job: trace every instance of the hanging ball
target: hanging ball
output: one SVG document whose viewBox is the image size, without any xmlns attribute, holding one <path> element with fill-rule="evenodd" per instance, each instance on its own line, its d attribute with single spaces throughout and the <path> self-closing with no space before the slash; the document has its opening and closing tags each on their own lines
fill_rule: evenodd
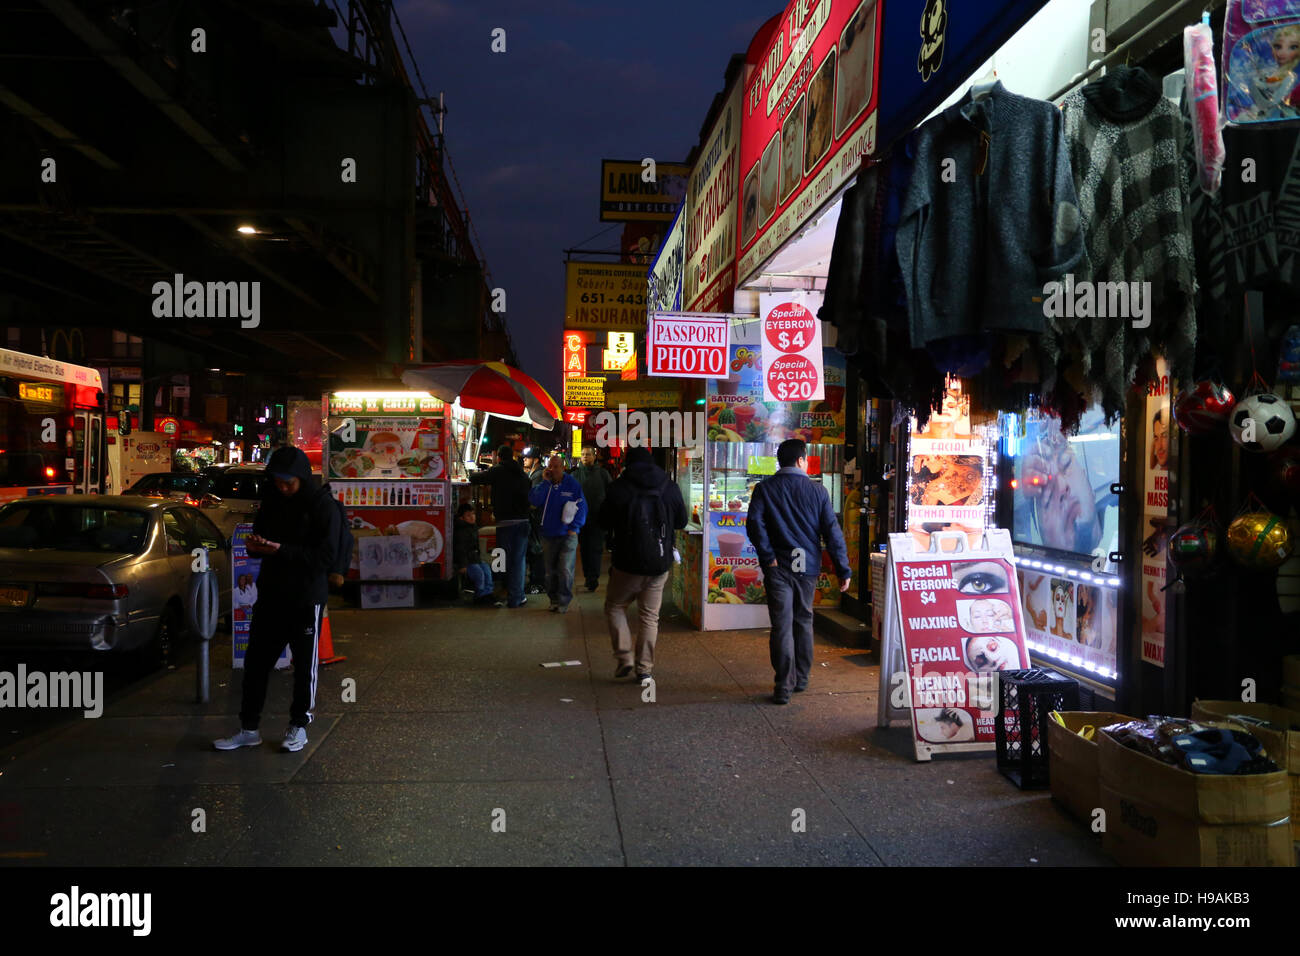
<svg viewBox="0 0 1300 956">
<path fill-rule="evenodd" d="M 1282 448 L 1271 456 L 1268 463 L 1268 479 L 1274 490 L 1279 494 L 1287 497 L 1300 504 L 1300 446 L 1289 445 Z"/>
<path fill-rule="evenodd" d="M 1288 404 L 1274 393 L 1261 393 L 1247 397 L 1232 409 L 1228 424 L 1233 439 L 1245 449 L 1253 452 L 1264 453 L 1275 451 L 1288 441 L 1295 432 L 1296 422 Z"/>
<path fill-rule="evenodd" d="M 1270 570 L 1279 566 L 1292 554 L 1293 544 L 1287 524 L 1281 516 L 1268 512 L 1248 512 L 1236 518 L 1229 526 L 1227 532 L 1227 548 L 1234 561 L 1251 570 Z"/>
<path fill-rule="evenodd" d="M 1211 525 L 1196 523 L 1180 526 L 1173 534 L 1168 543 L 1168 558 L 1180 573 L 1193 577 L 1205 572 L 1213 565 L 1218 547 L 1218 533 Z"/>
<path fill-rule="evenodd" d="M 1235 402 L 1235 397 L 1224 385 L 1210 380 L 1203 380 L 1183 390 L 1175 401 L 1174 418 L 1187 434 L 1198 435 L 1208 434 L 1222 427 L 1226 422 Z"/>
</svg>

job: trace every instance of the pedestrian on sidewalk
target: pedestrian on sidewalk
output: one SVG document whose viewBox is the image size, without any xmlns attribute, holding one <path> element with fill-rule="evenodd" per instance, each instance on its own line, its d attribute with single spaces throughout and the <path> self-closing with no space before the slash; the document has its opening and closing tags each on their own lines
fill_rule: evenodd
<svg viewBox="0 0 1300 956">
<path fill-rule="evenodd" d="M 239 732 L 214 742 L 216 749 L 229 750 L 261 744 L 259 725 L 270 673 L 288 643 L 294 659 L 294 685 L 289 724 L 280 749 L 297 752 L 307 745 L 306 727 L 313 720 L 319 656 L 318 645 L 323 608 L 328 598 L 328 575 L 334 568 L 341 527 L 339 510 L 327 483 L 323 487 L 313 475 L 306 455 L 295 446 L 276 448 L 267 462 L 266 472 L 272 481 L 267 485 L 247 543 L 248 552 L 261 558 L 247 650 L 245 655 Z"/>
<path fill-rule="evenodd" d="M 453 535 L 453 564 L 457 574 L 465 574 L 475 592 L 475 603 L 481 605 L 493 603 L 494 595 L 494 584 L 491 566 L 482 560 L 479 544 L 476 509 L 473 504 L 466 502 L 459 505 Z"/>
<path fill-rule="evenodd" d="M 550 610 L 566 614 L 571 601 L 578 536 L 587 518 L 588 509 L 579 484 L 573 476 L 565 472 L 562 455 L 552 455 L 545 468 L 544 480 L 530 491 L 530 502 L 540 510 L 548 597 L 551 603 Z"/>
<path fill-rule="evenodd" d="M 826 489 L 807 476 L 807 447 L 801 439 L 788 439 L 777 446 L 778 472 L 758 484 L 752 494 L 746 521 L 747 534 L 758 555 L 764 579 L 771 622 L 770 655 L 775 674 L 773 703 L 788 704 L 791 691 L 801 692 L 807 689 L 813 654 L 813 607 L 816 579 L 820 570 L 823 538 L 831 555 L 842 593 L 849 588 L 850 572 L 846 546 Z"/>
<path fill-rule="evenodd" d="M 583 449 L 580 463 L 573 472 L 581 487 L 588 506 L 588 514 L 594 518 L 599 515 L 612 480 L 608 472 L 597 463 L 595 449 L 589 445 Z M 597 520 L 589 520 L 579 534 L 579 547 L 587 590 L 592 593 L 598 588 L 602 565 L 602 554 L 605 545 L 604 530 Z"/>
<path fill-rule="evenodd" d="M 496 520 L 496 545 L 505 552 L 506 564 L 507 606 L 514 609 L 528 602 L 524 590 L 524 578 L 531 526 L 529 500 L 530 483 L 526 473 L 514 456 L 514 449 L 508 444 L 502 444 L 497 451 L 497 464 L 485 471 L 469 475 L 469 483 L 490 486 L 492 507 Z"/>
<path fill-rule="evenodd" d="M 542 594 L 546 589 L 546 569 L 544 560 L 540 510 L 533 508 L 529 508 L 530 532 L 528 542 L 528 594 Z M 544 471 L 541 453 L 537 446 L 529 445 L 522 451 L 523 467 L 530 483 L 530 491 L 542 484 Z"/>
<path fill-rule="evenodd" d="M 613 554 L 604 607 L 616 662 L 615 678 L 625 678 L 635 670 L 638 681 L 652 676 L 663 590 L 674 559 L 674 530 L 686 527 L 687 512 L 680 490 L 663 469 L 654 464 L 647 448 L 631 448 L 625 455 L 623 472 L 610 486 L 598 519 L 611 536 Z M 633 599 L 638 602 L 639 622 L 634 664 L 632 641 L 626 611 Z"/>
</svg>

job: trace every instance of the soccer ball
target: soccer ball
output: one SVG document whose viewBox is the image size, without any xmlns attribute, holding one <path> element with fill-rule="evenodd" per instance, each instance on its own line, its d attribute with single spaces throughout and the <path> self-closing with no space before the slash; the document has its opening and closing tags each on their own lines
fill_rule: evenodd
<svg viewBox="0 0 1300 956">
<path fill-rule="evenodd" d="M 1227 533 L 1227 549 L 1235 561 L 1252 570 L 1268 570 L 1278 567 L 1291 555 L 1294 546 L 1286 522 L 1278 515 L 1268 512 L 1248 512 L 1235 519 L 1229 526 Z"/>
<path fill-rule="evenodd" d="M 1178 528 L 1169 539 L 1168 548 L 1168 558 L 1178 571 L 1189 576 L 1196 576 L 1206 571 L 1213 565 L 1218 546 L 1218 533 L 1211 525 L 1197 523 L 1191 523 Z"/>
<path fill-rule="evenodd" d="M 1188 434 L 1195 435 L 1209 434 L 1222 426 L 1227 420 L 1235 401 L 1233 394 L 1222 384 L 1208 380 L 1203 380 L 1183 390 L 1175 402 L 1174 417 L 1177 422 Z"/>
<path fill-rule="evenodd" d="M 1296 428 L 1295 418 L 1286 402 L 1274 393 L 1260 393 L 1246 398 L 1234 407 L 1229 418 L 1229 429 L 1233 439 L 1248 451 L 1264 453 L 1271 452 L 1279 448 L 1291 438 Z"/>
</svg>

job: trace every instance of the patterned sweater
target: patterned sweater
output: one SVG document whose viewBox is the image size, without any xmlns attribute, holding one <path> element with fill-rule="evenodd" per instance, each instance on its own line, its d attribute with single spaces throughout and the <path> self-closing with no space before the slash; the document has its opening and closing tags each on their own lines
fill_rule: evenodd
<svg viewBox="0 0 1300 956">
<path fill-rule="evenodd" d="M 1150 324 L 1143 329 L 1137 316 L 1054 317 L 1042 342 L 1051 367 L 1077 362 L 1085 389 L 1095 389 L 1109 418 L 1120 412 L 1143 359 L 1155 349 L 1164 353 L 1175 376 L 1190 376 L 1196 337 L 1195 295 L 1196 283 L 1189 203 L 1191 191 L 1182 159 L 1183 121 L 1178 108 L 1158 93 L 1148 95 L 1147 80 L 1123 69 L 1097 83 L 1075 91 L 1062 103 L 1067 141 L 1084 232 L 1087 260 L 1079 266 L 1076 282 L 1126 283 L 1130 292 L 1141 289 Z M 1093 287 L 1096 303 L 1123 301 Z"/>
</svg>

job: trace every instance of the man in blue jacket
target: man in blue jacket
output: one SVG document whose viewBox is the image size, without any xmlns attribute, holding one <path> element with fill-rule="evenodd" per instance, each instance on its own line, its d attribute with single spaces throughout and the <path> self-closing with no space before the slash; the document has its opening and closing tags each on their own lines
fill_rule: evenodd
<svg viewBox="0 0 1300 956">
<path fill-rule="evenodd" d="M 803 692 L 807 687 L 812 661 L 813 639 L 813 603 L 824 538 L 843 591 L 849 588 L 850 571 L 845 543 L 826 490 L 807 476 L 807 451 L 804 441 L 792 438 L 778 445 L 778 472 L 755 487 L 747 514 L 747 536 L 757 551 L 764 577 L 771 623 L 770 654 L 775 674 L 773 703 L 788 705 L 791 691 Z"/>
<path fill-rule="evenodd" d="M 530 492 L 529 502 L 540 510 L 547 592 L 551 603 L 550 610 L 566 614 L 571 601 L 578 536 L 587 518 L 587 505 L 579 482 L 564 470 L 563 458 L 557 454 L 548 459 L 542 479 Z"/>
</svg>

